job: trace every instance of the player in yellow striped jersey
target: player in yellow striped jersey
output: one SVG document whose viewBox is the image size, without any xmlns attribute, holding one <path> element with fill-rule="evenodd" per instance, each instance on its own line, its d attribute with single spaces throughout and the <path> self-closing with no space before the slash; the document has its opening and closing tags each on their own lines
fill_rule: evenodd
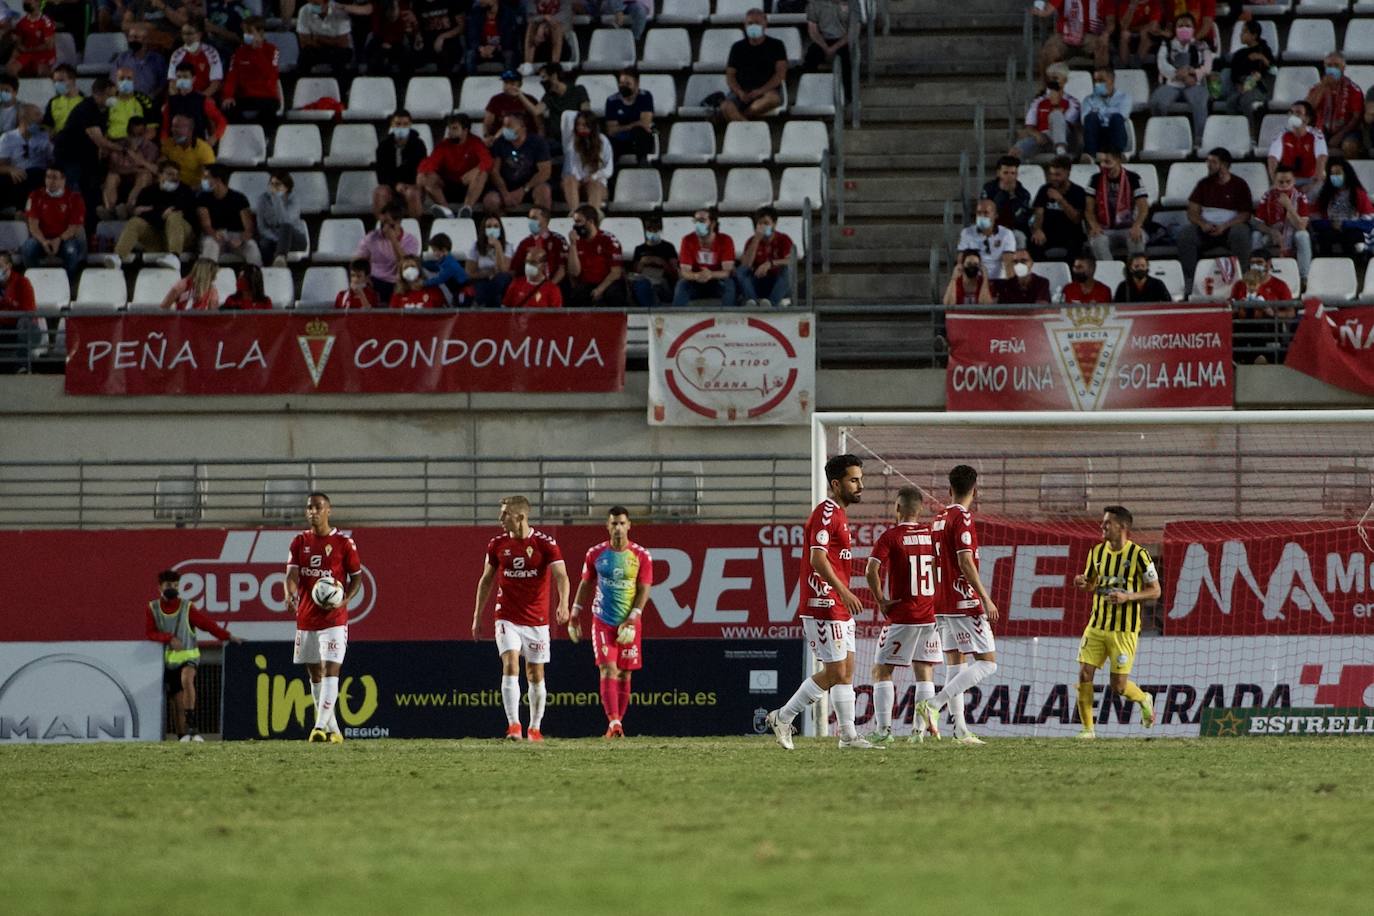
<svg viewBox="0 0 1374 916">
<path fill-rule="evenodd" d="M 1095 738 L 1093 709 L 1095 672 L 1106 663 L 1110 664 L 1110 686 L 1116 693 L 1140 705 L 1144 728 L 1151 728 L 1155 720 L 1152 699 L 1129 679 L 1136 652 L 1141 622 L 1142 602 L 1158 598 L 1162 592 L 1157 572 L 1147 550 L 1128 538 L 1134 518 L 1124 506 L 1105 506 L 1101 527 L 1104 542 L 1092 547 L 1083 573 L 1075 577 L 1074 586 L 1093 594 L 1091 617 L 1082 637 L 1078 659 L 1080 667 L 1077 704 L 1083 726 L 1078 738 Z"/>
</svg>

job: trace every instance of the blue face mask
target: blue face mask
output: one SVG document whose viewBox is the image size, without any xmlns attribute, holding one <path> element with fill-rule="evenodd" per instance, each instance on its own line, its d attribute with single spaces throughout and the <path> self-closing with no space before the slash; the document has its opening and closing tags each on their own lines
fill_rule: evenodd
<svg viewBox="0 0 1374 916">
<path fill-rule="evenodd" d="M 125 79 L 127 80 L 120 80 L 118 84 L 118 91 L 122 94 L 131 94 L 134 90 L 134 81 Z"/>
<path fill-rule="evenodd" d="M 649 244 L 657 244 L 661 239 L 661 234 L 657 232 L 646 232 L 645 236 L 646 240 Z"/>
<path fill-rule="evenodd" d="M 14 93 L 8 90 L 0 90 L 0 103 L 7 104 L 11 103 L 14 99 Z"/>
<path fill-rule="evenodd" d="M 200 186 L 203 192 L 207 192 L 207 193 L 212 191 L 212 184 L 210 179 L 206 178 L 201 180 Z"/>
<path fill-rule="evenodd" d="M 710 234 L 710 226 L 709 222 L 696 221 L 694 224 L 694 230 L 699 237 L 704 237 Z"/>
<path fill-rule="evenodd" d="M 179 90 L 188 91 L 193 87 L 193 80 L 188 78 L 180 78 L 176 80 L 176 86 Z"/>
<path fill-rule="evenodd" d="M 531 235 L 537 235 L 542 231 L 541 226 L 539 221 L 535 219 L 528 219 L 528 228 Z"/>
<path fill-rule="evenodd" d="M 1327 67 L 1324 69 L 1325 75 L 1333 79 L 1340 79 L 1342 75 L 1342 71 L 1340 68 L 1332 67 Z"/>
<path fill-rule="evenodd" d="M 64 95 L 68 90 L 68 82 L 64 80 L 53 81 L 54 92 L 58 95 Z"/>
<path fill-rule="evenodd" d="M 409 136 L 411 132 L 411 128 L 407 126 L 398 126 L 391 129 L 391 133 L 393 137 L 399 140 L 406 140 Z"/>
<path fill-rule="evenodd" d="M 503 138 L 510 142 L 514 142 L 517 138 L 517 129 L 506 127 L 501 130 Z"/>
<path fill-rule="evenodd" d="M 1108 96 L 1108 85 L 1104 82 L 1098 82 L 1094 84 L 1094 91 L 1097 96 L 1104 97 Z"/>
<path fill-rule="evenodd" d="M 1344 175 L 1341 173 L 1334 173 L 1329 176 L 1329 180 L 1332 186 L 1336 188 L 1341 188 L 1344 184 Z"/>
<path fill-rule="evenodd" d="M 491 227 L 485 227 L 485 233 L 486 237 L 494 240 L 499 238 L 501 234 L 501 228 L 493 226 Z"/>
<path fill-rule="evenodd" d="M 745 29 L 746 34 L 749 39 L 757 40 L 763 36 L 765 30 L 763 26 L 756 24 L 748 24 Z"/>
<path fill-rule="evenodd" d="M 764 225 L 761 230 L 764 238 L 770 238 L 774 233 L 774 226 L 770 225 Z"/>
<path fill-rule="evenodd" d="M 993 222 L 992 218 L 984 216 L 978 216 L 976 219 L 977 228 L 981 230 L 986 230 L 992 228 Z"/>
</svg>

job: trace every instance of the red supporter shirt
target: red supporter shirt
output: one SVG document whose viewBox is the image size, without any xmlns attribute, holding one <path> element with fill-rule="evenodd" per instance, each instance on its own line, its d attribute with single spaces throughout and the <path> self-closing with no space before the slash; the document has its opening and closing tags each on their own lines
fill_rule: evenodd
<svg viewBox="0 0 1374 916">
<path fill-rule="evenodd" d="M 1113 294 L 1110 288 L 1098 281 L 1094 281 L 1091 289 L 1086 294 L 1078 283 L 1070 283 L 1063 288 L 1062 297 L 1064 303 L 1110 303 L 1113 299 Z"/>
<path fill-rule="evenodd" d="M 525 260 L 529 252 L 537 247 L 547 254 L 547 272 L 551 278 L 565 267 L 567 258 L 567 241 L 560 235 L 547 230 L 539 236 L 530 235 L 523 239 L 516 248 L 511 261 L 511 273 L 518 277 L 523 275 Z"/>
<path fill-rule="evenodd" d="M 833 571 L 840 580 L 847 583 L 851 577 L 851 537 L 845 510 L 833 500 L 827 498 L 815 507 L 804 528 L 805 551 L 801 559 L 800 578 L 799 616 L 829 620 L 850 620 L 851 614 L 834 594 L 832 587 L 811 566 L 811 555 L 814 550 L 823 550 Z"/>
<path fill-rule="evenodd" d="M 1294 200 L 1295 208 L 1299 217 L 1307 217 L 1311 215 L 1312 209 L 1310 202 L 1303 192 L 1295 188 L 1286 193 L 1272 188 L 1264 194 L 1255 210 L 1255 216 L 1268 225 L 1275 226 L 1287 220 L 1287 211 L 1281 199 L 1288 196 Z"/>
<path fill-rule="evenodd" d="M 736 257 L 733 239 L 725 233 L 717 232 L 712 246 L 704 250 L 701 246 L 701 238 L 693 232 L 684 237 L 679 248 L 679 264 L 684 267 L 691 267 L 698 270 L 719 270 L 725 262 L 734 262 Z"/>
<path fill-rule="evenodd" d="M 220 640 L 228 640 L 231 636 L 230 632 L 218 624 L 215 620 L 192 605 L 189 611 L 189 622 L 194 628 L 208 632 Z M 145 619 L 145 633 L 148 639 L 164 644 L 169 644 L 175 633 L 160 631 L 150 606 Z M 167 615 L 175 614 L 179 608 L 182 599 L 170 600 L 159 598 L 159 604 L 163 613 Z"/>
<path fill-rule="evenodd" d="M 577 238 L 574 242 L 581 272 L 575 281 L 581 284 L 597 285 L 603 281 L 614 268 L 621 265 L 622 247 L 612 234 L 600 230 L 593 238 Z"/>
<path fill-rule="evenodd" d="M 494 162 L 486 145 L 470 134 L 462 143 L 446 139 L 437 144 L 433 152 L 422 161 L 416 170 L 421 173 L 438 172 L 443 180 L 449 183 L 458 183 L 464 174 L 476 167 L 485 172 L 490 172 Z"/>
<path fill-rule="evenodd" d="M 34 63 L 41 59 L 47 59 L 50 63 L 56 61 L 56 46 L 43 51 L 39 50 L 41 45 L 55 38 L 57 31 L 54 21 L 45 15 L 41 15 L 35 18 L 25 14 L 14 26 L 14 32 L 18 39 L 19 53 L 36 55 L 31 59 Z"/>
<path fill-rule="evenodd" d="M 1317 159 L 1328 154 L 1324 136 L 1317 130 L 1309 129 L 1300 136 L 1287 129 L 1277 137 L 1271 145 L 1268 155 L 1274 157 L 1278 163 L 1291 168 L 1297 178 L 1311 178 L 1315 176 Z"/>
<path fill-rule="evenodd" d="M 27 217 L 36 219 L 39 228 L 45 237 L 50 239 L 58 237 L 69 228 L 84 226 L 86 214 L 84 201 L 80 194 L 70 188 L 60 197 L 52 197 L 43 187 L 30 193 L 26 211 Z"/>
<path fill-rule="evenodd" d="M 1158 24 L 1161 18 L 1162 11 L 1160 0 L 1138 0 L 1134 17 L 1127 23 L 1124 18 L 1127 14 L 1133 0 L 1117 0 L 1115 14 L 1119 22 L 1129 30 L 1138 30 L 1151 23 Z"/>
<path fill-rule="evenodd" d="M 502 306 L 516 308 L 561 307 L 563 303 L 559 286 L 546 279 L 536 287 L 521 275 L 509 285 L 502 299 Z"/>
<path fill-rule="evenodd" d="M 192 89 L 197 92 L 205 92 L 213 80 L 223 80 L 223 67 L 217 52 L 202 41 L 198 50 L 194 53 L 187 52 L 184 45 L 173 52 L 169 60 L 169 77 L 175 80 L 175 70 L 181 66 L 189 66 L 192 70 Z"/>
<path fill-rule="evenodd" d="M 8 278 L 0 292 L 0 312 L 36 312 L 36 303 L 33 289 L 29 280 L 16 269 L 12 268 Z M 12 329 L 17 326 L 18 318 L 0 319 L 0 327 Z"/>
<path fill-rule="evenodd" d="M 1356 115 L 1363 113 L 1365 105 L 1363 91 L 1348 76 L 1343 76 L 1334 90 L 1319 82 L 1309 92 L 1306 99 L 1315 111 L 1316 119 L 1313 126 L 1321 130 L 1327 135 L 1333 135 Z"/>
<path fill-rule="evenodd" d="M 230 61 L 229 70 L 224 82 L 222 94 L 224 98 L 236 98 L 267 99 L 277 97 L 277 85 L 279 78 L 279 51 L 275 44 L 265 41 L 261 44 L 252 46 L 243 43 L 234 53 Z"/>
<path fill-rule="evenodd" d="M 1162 7 L 1162 21 L 1166 24 L 1171 24 L 1179 16 L 1186 12 L 1192 16 L 1196 25 L 1201 26 L 1201 20 L 1205 17 L 1215 21 L 1217 0 L 1163 0 Z"/>
<path fill-rule="evenodd" d="M 751 268 L 763 263 L 773 261 L 774 265 L 767 274 L 772 277 L 784 268 L 793 249 L 793 243 L 789 236 L 776 230 L 772 236 L 759 240 L 755 248 L 754 260 Z"/>
<path fill-rule="evenodd" d="M 436 287 L 426 287 L 405 292 L 394 292 L 389 301 L 389 308 L 396 309 L 420 309 L 445 307 L 447 303 L 441 291 Z"/>
<path fill-rule="evenodd" d="M 913 522 L 901 523 L 887 529 L 873 548 L 870 559 L 880 562 L 880 574 L 885 577 L 887 597 L 896 602 L 885 611 L 886 618 L 893 624 L 933 624 L 935 620 L 935 601 L 939 578 L 931 532 L 927 526 Z"/>
<path fill-rule="evenodd" d="M 1262 300 L 1272 302 L 1293 300 L 1294 296 L 1286 283 L 1277 277 L 1270 276 L 1257 288 L 1258 295 Z M 1243 280 L 1238 280 L 1233 285 L 1231 292 L 1231 299 L 1243 300 L 1249 298 L 1246 285 Z"/>
<path fill-rule="evenodd" d="M 548 570 L 555 564 L 564 562 L 560 549 L 552 537 L 532 529 L 528 537 L 521 539 L 504 533 L 490 541 L 487 548 L 487 564 L 497 570 L 496 619 L 522 626 L 546 626 L 549 622 Z"/>
<path fill-rule="evenodd" d="M 1058 106 L 1054 104 L 1047 94 L 1043 94 L 1034 100 L 1028 111 L 1025 123 L 1027 127 L 1032 127 L 1041 132 L 1047 132 L 1050 128 L 1050 116 L 1056 109 L 1064 113 L 1066 120 L 1072 123 L 1078 121 L 1077 107 L 1078 103 L 1062 93 Z"/>
<path fill-rule="evenodd" d="M 341 290 L 337 295 L 334 305 L 335 309 L 351 309 L 374 308 L 379 307 L 379 298 L 375 289 L 370 284 L 361 293 L 350 289 Z"/>
<path fill-rule="evenodd" d="M 501 125 L 503 118 L 507 115 L 517 115 L 524 121 L 527 131 L 532 134 L 542 134 L 541 127 L 525 105 L 522 98 L 533 104 L 537 104 L 537 100 L 523 93 L 519 96 L 513 96 L 501 91 L 490 99 L 485 109 L 486 113 L 495 115 L 497 126 Z"/>
<path fill-rule="evenodd" d="M 1106 19 L 1114 10 L 1112 0 L 1079 0 L 1078 6 L 1079 16 L 1075 18 L 1065 13 L 1066 0 L 1049 0 L 1049 5 L 1060 13 L 1055 20 L 1057 30 L 1067 43 L 1075 45 L 1082 43 L 1082 34 L 1097 34 L 1103 31 Z"/>
<path fill-rule="evenodd" d="M 328 610 L 318 607 L 313 600 L 312 589 L 320 578 L 331 577 L 347 588 L 348 578 L 361 573 L 361 564 L 353 537 L 340 533 L 336 528 L 321 537 L 312 530 L 307 530 L 297 535 L 291 542 L 288 557 L 288 573 L 293 567 L 299 571 L 296 614 L 298 630 L 321 630 L 347 624 L 347 604 Z"/>
<path fill-rule="evenodd" d="M 956 504 L 948 506 L 933 522 L 931 526 L 939 568 L 940 586 L 937 601 L 937 614 L 945 616 L 964 616 L 977 617 L 983 615 L 981 601 L 961 571 L 958 562 L 958 553 L 971 550 L 975 564 L 978 560 L 978 540 L 970 510 Z"/>
</svg>

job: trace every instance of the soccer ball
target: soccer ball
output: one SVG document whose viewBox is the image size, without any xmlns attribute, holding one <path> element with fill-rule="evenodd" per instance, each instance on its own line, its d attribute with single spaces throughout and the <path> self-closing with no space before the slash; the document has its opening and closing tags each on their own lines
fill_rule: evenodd
<svg viewBox="0 0 1374 916">
<path fill-rule="evenodd" d="M 327 577 L 317 581 L 312 590 L 312 597 L 315 604 L 325 610 L 338 608 L 343 602 L 345 593 L 341 584 L 335 579 Z"/>
</svg>

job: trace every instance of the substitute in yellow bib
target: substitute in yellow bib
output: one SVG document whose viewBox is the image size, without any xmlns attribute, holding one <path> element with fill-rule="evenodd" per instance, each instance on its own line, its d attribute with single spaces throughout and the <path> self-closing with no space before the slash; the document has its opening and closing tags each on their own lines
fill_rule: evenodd
<svg viewBox="0 0 1374 916">
<path fill-rule="evenodd" d="M 1081 641 L 1079 655 L 1078 709 L 1083 726 L 1078 738 L 1094 738 L 1094 679 L 1096 671 L 1105 664 L 1110 664 L 1110 684 L 1113 691 L 1140 705 L 1144 728 L 1151 728 L 1155 720 L 1152 699 L 1128 678 L 1134 662 L 1141 623 L 1142 602 L 1156 599 L 1162 594 L 1158 574 L 1147 550 L 1128 538 L 1134 518 L 1124 506 L 1106 506 L 1101 524 L 1103 542 L 1092 548 L 1083 573 L 1074 578 L 1075 587 L 1092 593 L 1092 612 Z"/>
</svg>

